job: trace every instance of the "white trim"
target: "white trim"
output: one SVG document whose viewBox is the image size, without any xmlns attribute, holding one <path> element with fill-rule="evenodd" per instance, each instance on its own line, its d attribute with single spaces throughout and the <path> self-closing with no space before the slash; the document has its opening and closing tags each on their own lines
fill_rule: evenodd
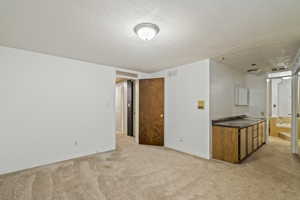
<svg viewBox="0 0 300 200">
<path fill-rule="evenodd" d="M 300 49 L 299 49 L 296 56 L 295 57 L 295 58 L 292 64 L 293 68 L 292 66 L 292 73 L 294 74 L 298 74 L 298 73 L 300 70 Z"/>
<path fill-rule="evenodd" d="M 292 153 L 298 154 L 300 153 L 298 149 L 298 131 L 299 127 L 298 120 L 299 98 L 299 78 L 298 74 L 300 70 L 300 48 L 293 62 L 292 67 L 293 65 L 292 70 L 293 73 L 292 78 L 292 132 L 291 137 L 292 149 Z"/>
<path fill-rule="evenodd" d="M 297 144 L 298 130 L 299 127 L 298 122 L 298 116 L 297 118 L 298 112 L 298 92 L 298 75 L 297 73 L 293 75 L 292 82 L 292 130 L 291 139 L 292 153 L 299 153 L 298 150 L 298 142 Z"/>
<path fill-rule="evenodd" d="M 118 75 L 117 73 L 117 78 L 122 78 L 130 80 L 138 80 L 138 77 L 133 77 L 122 75 Z"/>
<path fill-rule="evenodd" d="M 269 144 L 269 139 L 270 125 L 269 125 L 271 113 L 270 111 L 271 111 L 270 107 L 271 103 L 271 81 L 270 79 L 266 79 L 267 84 L 266 85 L 266 109 L 265 111 L 266 115 L 265 113 L 266 121 L 265 132 L 266 144 Z"/>
</svg>

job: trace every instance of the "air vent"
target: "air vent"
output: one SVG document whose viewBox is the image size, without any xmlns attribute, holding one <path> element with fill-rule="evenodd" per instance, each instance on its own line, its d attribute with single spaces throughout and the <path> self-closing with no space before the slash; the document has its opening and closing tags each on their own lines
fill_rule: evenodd
<svg viewBox="0 0 300 200">
<path fill-rule="evenodd" d="M 273 73 L 274 72 L 285 71 L 288 69 L 284 66 L 279 66 L 281 67 L 275 67 L 271 69 Z"/>
<path fill-rule="evenodd" d="M 250 68 L 252 69 L 248 69 L 247 72 L 247 73 L 258 74 L 262 72 L 263 71 L 259 68 Z"/>
<path fill-rule="evenodd" d="M 249 69 L 246 71 L 250 73 L 251 72 L 257 72 L 261 70 L 257 68 L 253 68 L 255 69 Z"/>
</svg>

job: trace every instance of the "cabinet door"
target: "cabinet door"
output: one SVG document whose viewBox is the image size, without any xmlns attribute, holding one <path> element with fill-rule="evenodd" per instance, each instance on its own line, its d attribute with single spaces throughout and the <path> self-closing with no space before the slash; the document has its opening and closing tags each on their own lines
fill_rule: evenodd
<svg viewBox="0 0 300 200">
<path fill-rule="evenodd" d="M 255 125 L 252 127 L 253 131 L 253 136 L 254 138 L 258 137 L 258 125 Z"/>
<path fill-rule="evenodd" d="M 253 129 L 252 127 L 248 127 L 247 130 L 247 154 L 248 154 L 252 153 L 253 149 Z"/>
<path fill-rule="evenodd" d="M 239 135 L 239 160 L 243 160 L 247 155 L 247 129 L 241 129 Z"/>
<path fill-rule="evenodd" d="M 213 126 L 213 136 L 212 140 L 213 144 L 213 158 L 230 162 L 235 163 L 239 162 L 238 151 L 238 129 L 236 128 L 229 128 L 225 127 Z"/>
<path fill-rule="evenodd" d="M 260 147 L 263 143 L 263 134 L 262 123 L 259 124 L 258 133 L 258 144 Z"/>
<path fill-rule="evenodd" d="M 262 139 L 262 143 L 265 143 L 266 142 L 265 129 L 265 122 L 262 122 L 261 124 L 261 128 L 262 132 L 261 130 Z"/>
<path fill-rule="evenodd" d="M 253 138 L 253 150 L 256 150 L 258 147 L 258 137 L 254 137 L 256 138 Z"/>
</svg>

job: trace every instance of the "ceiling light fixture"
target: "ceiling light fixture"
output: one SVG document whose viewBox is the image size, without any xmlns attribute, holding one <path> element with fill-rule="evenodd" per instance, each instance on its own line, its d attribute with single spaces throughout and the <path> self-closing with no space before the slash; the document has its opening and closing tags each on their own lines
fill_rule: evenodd
<svg viewBox="0 0 300 200">
<path fill-rule="evenodd" d="M 148 40 L 152 40 L 159 32 L 160 30 L 158 26 L 154 24 L 150 23 L 142 23 L 140 24 L 139 24 L 134 27 L 134 31 L 140 39 L 148 41 Z"/>
</svg>

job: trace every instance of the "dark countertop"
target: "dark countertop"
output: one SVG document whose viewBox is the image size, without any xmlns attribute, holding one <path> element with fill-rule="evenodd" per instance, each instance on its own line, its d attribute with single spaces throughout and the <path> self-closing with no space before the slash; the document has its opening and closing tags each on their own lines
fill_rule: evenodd
<svg viewBox="0 0 300 200">
<path fill-rule="evenodd" d="M 216 120 L 213 120 L 212 123 L 213 126 L 218 126 L 236 128 L 246 128 L 250 126 L 252 126 L 261 122 L 263 122 L 266 120 L 262 118 L 254 118 L 243 115 L 239 116 L 237 116 L 225 118 L 220 119 Z"/>
</svg>

